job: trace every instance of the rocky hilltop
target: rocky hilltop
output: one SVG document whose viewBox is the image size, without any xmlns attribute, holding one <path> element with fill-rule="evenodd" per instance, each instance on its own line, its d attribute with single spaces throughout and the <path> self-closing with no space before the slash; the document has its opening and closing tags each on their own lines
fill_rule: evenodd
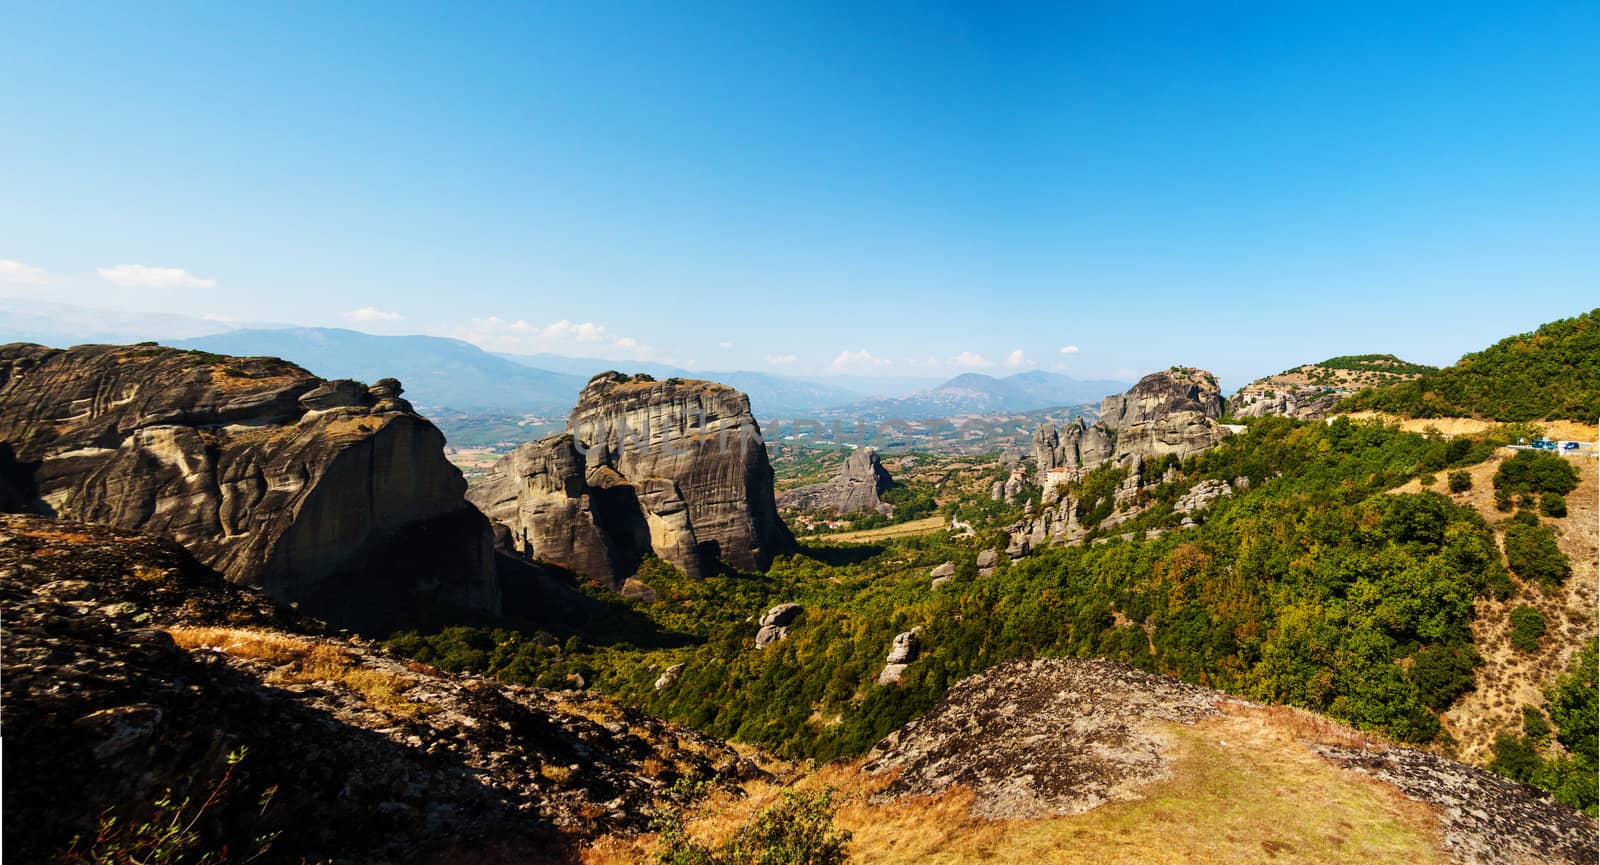
<svg viewBox="0 0 1600 865">
<path fill-rule="evenodd" d="M 1318 363 L 1304 365 L 1254 381 L 1239 390 L 1229 401 L 1230 414 L 1242 418 L 1275 415 L 1309 419 L 1322 419 L 1343 399 L 1362 389 L 1389 385 L 1416 379 L 1434 368 L 1406 362 L 1391 354 L 1335 357 Z"/>
<path fill-rule="evenodd" d="M 1108 461 L 1130 466 L 1136 460 L 1173 454 L 1181 458 L 1214 446 L 1229 431 L 1218 422 L 1224 412 L 1224 401 L 1215 377 L 1203 370 L 1180 366 L 1145 376 L 1126 393 L 1108 396 L 1101 403 L 1099 419 L 1092 424 L 1081 417 L 1062 427 L 1042 426 L 1034 435 L 1034 450 L 1040 476 L 1052 470 L 1086 471 Z"/>
<path fill-rule="evenodd" d="M 783 508 L 810 512 L 826 510 L 838 515 L 850 514 L 866 509 L 888 514 L 894 509 L 880 499 L 882 495 L 894 486 L 893 480 L 873 448 L 864 448 L 852 452 L 845 460 L 838 474 L 826 482 L 798 487 L 781 493 L 778 497 L 778 505 Z"/>
<path fill-rule="evenodd" d="M 0 515 L 0 617 L 3 633 L 4 851 L 7 862 L 58 861 L 77 835 L 90 840 L 106 815 L 116 819 L 127 844 L 134 826 L 175 817 L 157 801 L 190 802 L 177 816 L 196 833 L 190 856 L 229 847 L 233 861 L 320 862 L 469 861 L 487 849 L 516 862 L 572 862 L 577 844 L 600 831 L 643 831 L 659 797 L 679 779 L 732 782 L 762 775 L 726 744 L 586 694 L 501 685 L 475 676 L 453 675 L 323 631 L 316 623 L 287 614 L 262 595 L 229 583 L 170 541 L 94 526 L 23 515 Z M 73 861 L 102 861 L 92 851 L 79 848 Z"/>
<path fill-rule="evenodd" d="M 870 752 L 863 770 L 885 779 L 874 792 L 879 805 L 964 793 L 973 822 L 1069 818 L 1063 824 L 1090 851 L 1106 835 L 1100 861 L 1424 861 L 1467 863 L 1593 863 L 1598 855 L 1596 822 L 1529 786 L 1425 752 L 1389 745 L 1307 712 L 1261 705 L 1107 660 L 1046 659 L 1008 661 L 956 684 L 928 713 L 885 738 Z M 1146 856 L 1129 844 L 1160 843 L 1163 856 Z M 1091 815 L 1120 805 L 1125 810 L 1102 824 Z"/>
<path fill-rule="evenodd" d="M 742 569 L 764 569 L 776 555 L 792 549 L 795 541 L 777 514 L 771 466 L 747 397 L 737 390 L 709 381 L 674 379 L 665 381 L 610 372 L 596 376 L 584 387 L 564 433 L 522 446 L 502 459 L 469 496 L 490 518 L 508 527 L 513 547 L 528 555 L 567 567 L 617 587 L 633 574 L 645 554 L 653 552 L 697 578 L 720 560 Z"/>
<path fill-rule="evenodd" d="M 325 381 L 292 364 L 272 358 L 236 358 L 155 346 L 81 346 L 61 351 L 27 343 L 0 346 L 0 465 L 14 508 L 171 537 L 235 582 L 262 586 L 272 597 L 355 626 L 384 617 L 387 609 L 441 603 L 490 612 L 501 609 L 488 522 L 465 499 L 465 481 L 443 455 L 443 435 L 401 398 L 400 382 L 388 378 L 369 386 L 350 380 Z"/>
</svg>

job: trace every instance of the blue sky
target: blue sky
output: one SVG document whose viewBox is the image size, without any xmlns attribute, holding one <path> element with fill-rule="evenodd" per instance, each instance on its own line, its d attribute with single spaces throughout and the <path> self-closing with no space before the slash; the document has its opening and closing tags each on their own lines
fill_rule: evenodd
<svg viewBox="0 0 1600 865">
<path fill-rule="evenodd" d="M 1087 377 L 1128 376 L 1178 363 L 1209 367 L 1230 384 L 1328 355 L 1385 350 L 1432 364 L 1600 303 L 1600 10 L 1592 3 L 1455 4 L 1066 4 L 993 10 L 985 4 L 338 4 L 8 4 L 0 15 L 0 293 L 110 307 L 465 337 L 492 349 L 660 359 L 706 368 L 920 375 L 1041 368 Z"/>
</svg>

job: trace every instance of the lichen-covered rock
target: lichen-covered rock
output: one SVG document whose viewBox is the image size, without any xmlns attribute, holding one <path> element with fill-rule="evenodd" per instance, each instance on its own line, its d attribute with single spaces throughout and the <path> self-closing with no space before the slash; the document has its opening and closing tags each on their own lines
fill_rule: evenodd
<svg viewBox="0 0 1600 865">
<path fill-rule="evenodd" d="M 935 795 L 958 783 L 974 791 L 973 814 L 984 818 L 999 819 L 1078 813 L 1125 795 L 1129 777 L 1153 777 L 1162 771 L 1165 760 L 1155 736 L 1141 727 L 1151 719 L 1187 722 L 1215 713 L 1220 694 L 1114 662 L 1052 659 L 1006 662 L 959 682 L 925 715 L 891 734 L 872 749 L 865 767 L 870 772 L 900 771 L 880 796 Z"/>
<path fill-rule="evenodd" d="M 22 509 L 172 537 L 233 581 L 263 586 L 273 597 L 355 626 L 387 618 L 386 610 L 434 602 L 498 613 L 500 604 L 489 525 L 464 498 L 466 482 L 443 454 L 444 436 L 429 422 L 411 411 L 393 380 L 375 392 L 349 380 L 323 381 L 294 365 L 272 358 L 232 358 L 153 346 L 80 346 L 65 351 L 15 343 L 0 347 L 0 445 L 12 458 L 0 460 L 8 487 L 26 492 Z"/>
<path fill-rule="evenodd" d="M 771 466 L 744 393 L 707 381 L 673 380 L 662 382 L 607 372 L 592 379 L 581 394 L 565 433 L 522 446 L 502 459 L 469 496 L 491 519 L 508 526 L 513 547 L 527 555 L 556 563 L 616 587 L 633 575 L 647 552 L 662 557 L 697 579 L 718 559 L 741 569 L 765 569 L 774 556 L 793 549 L 794 540 L 776 512 Z"/>
<path fill-rule="evenodd" d="M 658 796 L 680 779 L 733 782 L 762 775 L 727 744 L 588 695 L 503 685 L 475 676 L 448 674 L 332 633 L 275 605 L 266 596 L 226 582 L 174 543 L 106 528 L 23 515 L 0 515 L 0 621 L 3 625 L 0 724 L 5 729 L 4 851 L 7 862 L 59 862 L 76 835 L 93 838 L 97 819 L 108 810 L 124 822 L 147 817 L 150 804 L 165 793 L 202 802 L 227 770 L 229 751 L 247 748 L 224 793 L 195 825 L 206 844 L 244 856 L 257 836 L 281 831 L 265 862 L 433 862 L 440 855 L 471 858 L 486 847 L 510 861 L 576 861 L 576 848 L 599 833 L 645 830 Z M 260 796 L 277 790 L 264 810 Z"/>
<path fill-rule="evenodd" d="M 830 511 L 839 515 L 851 514 L 866 509 L 886 514 L 891 513 L 894 508 L 881 500 L 882 494 L 893 488 L 894 482 L 875 451 L 870 447 L 851 452 L 835 477 L 823 483 L 804 486 L 786 491 L 777 497 L 780 507 L 804 511 Z"/>
</svg>

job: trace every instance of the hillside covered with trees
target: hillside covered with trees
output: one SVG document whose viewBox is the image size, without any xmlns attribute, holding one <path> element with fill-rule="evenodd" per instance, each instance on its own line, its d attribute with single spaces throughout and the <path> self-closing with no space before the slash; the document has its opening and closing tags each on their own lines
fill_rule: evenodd
<svg viewBox="0 0 1600 865">
<path fill-rule="evenodd" d="M 1340 410 L 1374 410 L 1415 417 L 1477 416 L 1505 422 L 1548 420 L 1594 421 L 1600 414 L 1600 308 L 1578 316 L 1546 324 L 1532 333 L 1509 337 L 1484 350 L 1463 356 L 1456 364 L 1424 374 L 1412 380 L 1360 392 L 1345 402 Z"/>
</svg>

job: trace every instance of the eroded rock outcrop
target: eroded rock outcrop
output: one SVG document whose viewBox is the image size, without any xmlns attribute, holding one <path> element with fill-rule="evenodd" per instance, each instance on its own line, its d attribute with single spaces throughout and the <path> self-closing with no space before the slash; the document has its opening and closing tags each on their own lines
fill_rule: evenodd
<svg viewBox="0 0 1600 865">
<path fill-rule="evenodd" d="M 1175 454 L 1180 459 L 1215 446 L 1230 431 L 1218 421 L 1224 413 L 1224 401 L 1215 378 L 1208 372 L 1192 368 L 1176 367 L 1146 376 L 1124 394 L 1107 396 L 1101 403 L 1099 419 L 1092 423 L 1081 417 L 1058 429 L 1046 424 L 1034 434 L 1034 448 L 1041 487 L 1110 461 L 1130 467 L 1136 462 Z M 1062 469 L 1068 472 L 1051 477 L 1050 471 Z"/>
<path fill-rule="evenodd" d="M 488 478 L 468 495 L 490 518 L 509 527 L 512 546 L 527 555 L 556 563 L 615 587 L 633 575 L 647 552 L 662 557 L 697 579 L 719 560 L 741 569 L 765 569 L 774 556 L 793 549 L 794 539 L 777 514 L 771 467 L 746 395 L 714 382 L 675 379 L 661 382 L 612 372 L 598 375 L 584 387 L 565 433 L 522 446 L 498 462 Z"/>
<path fill-rule="evenodd" d="M 880 498 L 894 486 L 894 481 L 872 447 L 852 451 L 835 477 L 823 483 L 804 486 L 786 491 L 778 496 L 778 505 L 784 508 L 805 511 L 830 511 L 837 515 L 851 514 L 866 509 L 888 514 L 894 509 Z"/>
<path fill-rule="evenodd" d="M 1081 814 L 1111 802 L 1147 800 L 1173 789 L 1163 783 L 1191 784 L 1218 759 L 1262 766 L 1242 792 L 1208 791 L 1235 813 L 1252 808 L 1251 796 L 1304 795 L 1307 803 L 1347 795 L 1412 800 L 1426 806 L 1411 810 L 1448 862 L 1475 863 L 1530 862 L 1587 865 L 1597 859 L 1596 822 L 1532 787 L 1428 753 L 1383 743 L 1308 712 L 1262 705 L 1105 659 L 1039 659 L 1005 661 L 957 683 L 925 714 L 877 743 L 862 768 L 890 779 L 874 797 L 878 802 L 909 796 L 936 796 L 957 787 L 971 793 L 971 815 L 990 820 Z M 1273 783 L 1273 765 L 1293 765 L 1298 791 Z M 1293 847 L 1270 838 L 1262 847 L 1271 859 Z M 1394 836 L 1384 833 L 1377 846 L 1387 850 Z M 1354 833 L 1348 839 L 1351 849 L 1367 840 Z M 1374 861 L 1371 853 L 1356 855 L 1352 861 Z M 1196 749 L 1216 755 L 1196 759 Z"/>
<path fill-rule="evenodd" d="M 280 832 L 264 862 L 394 862 L 478 857 L 485 846 L 508 861 L 570 861 L 584 840 L 610 830 L 643 831 L 658 796 L 679 779 L 728 781 L 761 774 L 727 744 L 590 695 L 505 685 L 481 677 L 443 673 L 360 641 L 347 640 L 281 608 L 260 593 L 228 583 L 172 542 L 95 526 L 24 515 L 0 515 L 0 615 L 4 671 L 0 721 L 5 730 L 4 851 L 7 862 L 58 862 L 76 835 L 93 839 L 97 820 L 108 811 L 126 823 L 148 818 L 150 804 L 164 794 L 205 802 L 236 748 L 249 749 L 220 797 L 193 819 L 204 844 L 254 860 L 254 838 Z"/>
<path fill-rule="evenodd" d="M 288 362 L 269 358 L 233 358 L 154 346 L 80 346 L 65 351 L 17 343 L 0 347 L 0 440 L 12 456 L 0 468 L 23 509 L 174 538 L 234 582 L 259 585 L 278 600 L 299 602 L 308 610 L 354 626 L 388 616 L 387 610 L 442 603 L 495 613 L 501 609 L 489 525 L 464 498 L 467 484 L 443 454 L 443 435 L 400 397 L 400 384 L 392 379 L 367 387 L 355 381 L 325 381 Z"/>
</svg>

